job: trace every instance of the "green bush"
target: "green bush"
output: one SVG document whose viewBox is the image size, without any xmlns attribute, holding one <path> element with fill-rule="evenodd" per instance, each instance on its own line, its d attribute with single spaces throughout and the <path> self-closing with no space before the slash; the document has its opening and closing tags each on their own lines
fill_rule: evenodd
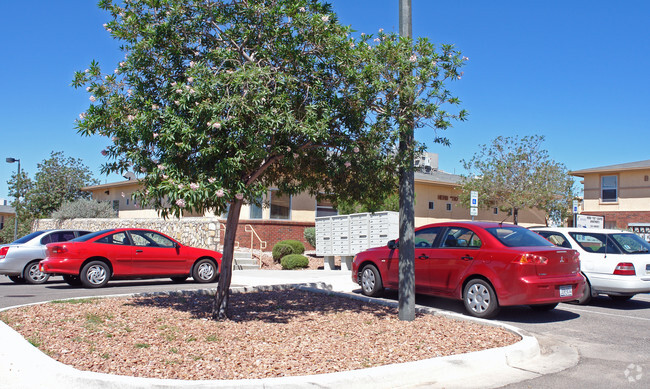
<svg viewBox="0 0 650 389">
<path fill-rule="evenodd" d="M 113 208 L 111 203 L 106 201 L 100 202 L 89 199 L 79 199 L 72 202 L 63 203 L 60 208 L 52 213 L 52 218 L 62 220 L 80 218 L 113 218 L 117 217 L 115 210 Z"/>
<path fill-rule="evenodd" d="M 280 262 L 281 258 L 294 253 L 293 248 L 289 245 L 279 242 L 273 247 L 272 251 L 272 255 L 275 262 Z"/>
<path fill-rule="evenodd" d="M 305 250 L 304 244 L 302 242 L 295 240 L 286 240 L 278 242 L 278 244 L 283 244 L 291 246 L 293 250 L 293 254 L 303 254 Z"/>
<path fill-rule="evenodd" d="M 305 239 L 312 247 L 316 247 L 316 242 L 315 227 L 307 227 L 309 228 L 305 228 L 304 233 L 304 235 L 303 233 Z"/>
<path fill-rule="evenodd" d="M 309 266 L 309 259 L 303 255 L 297 254 L 290 254 L 282 257 L 281 262 L 282 268 L 286 270 L 290 270 L 298 268 L 305 268 Z"/>
</svg>

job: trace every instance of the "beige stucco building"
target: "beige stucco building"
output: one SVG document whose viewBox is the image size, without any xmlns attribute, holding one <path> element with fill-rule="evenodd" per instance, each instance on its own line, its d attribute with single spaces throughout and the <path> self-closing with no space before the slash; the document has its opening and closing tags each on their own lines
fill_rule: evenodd
<svg viewBox="0 0 650 389">
<path fill-rule="evenodd" d="M 647 227 L 650 231 L 650 160 L 597 167 L 569 172 L 571 175 L 582 178 L 582 182 L 584 189 L 584 200 L 581 205 L 581 213 L 584 214 L 604 217 L 604 224 L 606 228 L 636 229 L 636 227 Z"/>
</svg>

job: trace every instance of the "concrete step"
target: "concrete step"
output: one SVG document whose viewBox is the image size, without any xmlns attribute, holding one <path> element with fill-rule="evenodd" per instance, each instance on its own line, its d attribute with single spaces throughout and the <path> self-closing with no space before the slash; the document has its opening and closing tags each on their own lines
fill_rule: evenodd
<svg viewBox="0 0 650 389">
<path fill-rule="evenodd" d="M 242 270 L 259 269 L 259 263 L 256 258 L 252 258 L 252 254 L 249 252 L 233 252 L 233 270 Z"/>
</svg>

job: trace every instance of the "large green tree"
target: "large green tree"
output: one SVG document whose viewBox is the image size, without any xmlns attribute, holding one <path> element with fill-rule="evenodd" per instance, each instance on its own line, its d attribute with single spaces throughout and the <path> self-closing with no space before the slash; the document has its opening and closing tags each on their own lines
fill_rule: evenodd
<svg viewBox="0 0 650 389">
<path fill-rule="evenodd" d="M 484 208 L 497 206 L 512 213 L 514 225 L 518 223 L 518 213 L 519 209 L 534 208 L 545 210 L 547 225 L 549 220 L 562 221 L 571 210 L 571 203 L 575 196 L 573 181 L 564 165 L 551 159 L 546 149 L 542 148 L 543 136 L 537 136 L 507 137 L 500 136 L 492 140 L 490 145 L 481 145 L 481 149 L 469 161 L 461 160 L 469 174 L 461 180 L 462 190 L 461 201 L 469 207 L 471 190 L 479 193 L 479 205 Z"/>
<path fill-rule="evenodd" d="M 98 180 L 94 178 L 89 168 L 79 158 L 66 157 L 63 152 L 56 152 L 52 151 L 49 157 L 37 165 L 37 171 L 32 180 L 24 170 L 19 177 L 14 173 L 8 182 L 9 196 L 15 199 L 20 198 L 19 202 L 15 200 L 11 204 L 16 208 L 19 224 L 19 237 L 31 232 L 31 226 L 34 220 L 40 218 L 47 218 L 65 202 L 71 202 L 78 199 L 88 199 L 92 195 L 88 192 L 81 191 L 81 187 L 98 184 Z M 0 239 L 7 241 L 9 232 L 5 227 L 0 234 Z M 13 228 L 11 228 L 11 235 L 13 238 Z"/>
<path fill-rule="evenodd" d="M 440 107 L 460 103 L 446 88 L 443 81 L 460 78 L 459 68 L 466 59 L 452 46 L 445 45 L 438 49 L 424 38 L 415 42 L 380 31 L 376 36 L 362 35 L 355 39 L 350 28 L 339 24 L 329 5 L 316 0 L 223 0 L 219 1 L 139 0 L 117 2 L 105 0 L 98 4 L 113 16 L 105 26 L 112 36 L 121 41 L 125 59 L 105 74 L 94 61 L 86 71 L 77 72 L 72 85 L 87 88 L 92 104 L 77 122 L 80 134 L 100 134 L 111 138 L 114 143 L 103 152 L 113 160 L 104 166 L 104 172 L 122 172 L 131 168 L 143 178 L 144 190 L 137 195 L 141 202 L 153 204 L 164 216 L 211 209 L 218 214 L 228 210 L 221 272 L 213 309 L 214 318 L 226 318 L 236 229 L 242 203 L 259 201 L 272 184 L 286 195 L 306 191 L 314 195 L 325 193 L 362 203 L 375 203 L 396 189 L 396 169 L 405 158 L 397 151 L 397 124 L 409 121 L 416 127 L 447 128 L 453 119 L 465 119 L 464 111 L 447 112 Z"/>
</svg>

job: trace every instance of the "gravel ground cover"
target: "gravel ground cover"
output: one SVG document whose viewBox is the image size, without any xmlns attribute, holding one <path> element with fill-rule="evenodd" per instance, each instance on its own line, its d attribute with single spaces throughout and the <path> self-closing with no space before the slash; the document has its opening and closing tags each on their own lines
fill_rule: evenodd
<svg viewBox="0 0 650 389">
<path fill-rule="evenodd" d="M 32 344 L 54 359 L 81 370 L 130 376 L 196 380 L 259 378 L 317 374 L 351 370 L 457 354 L 510 345 L 518 341 L 520 337 L 503 329 L 421 313 L 411 322 L 398 321 L 396 309 L 338 296 L 293 289 L 289 290 L 230 294 L 229 320 L 215 321 L 210 318 L 213 297 L 201 294 L 120 298 L 68 300 L 12 309 L 0 313 L 0 319 L 20 333 Z"/>
</svg>

